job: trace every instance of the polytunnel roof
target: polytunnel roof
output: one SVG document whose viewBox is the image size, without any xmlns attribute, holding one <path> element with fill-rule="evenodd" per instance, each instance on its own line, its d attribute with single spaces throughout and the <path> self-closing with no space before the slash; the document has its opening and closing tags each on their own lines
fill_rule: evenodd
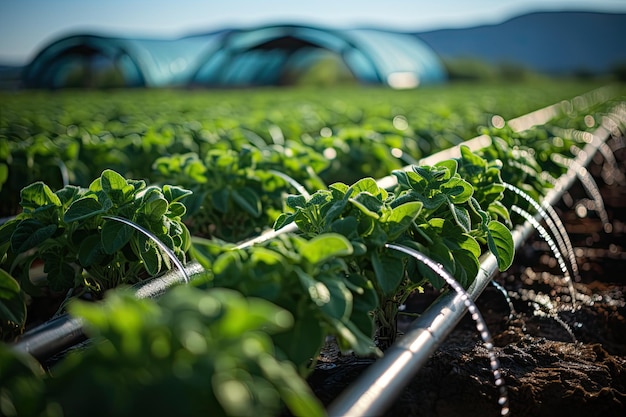
<svg viewBox="0 0 626 417">
<path fill-rule="evenodd" d="M 213 34 L 199 36 L 193 36 L 172 40 L 124 38 L 90 35 L 75 35 L 63 38 L 50 44 L 37 55 L 25 69 L 23 79 L 26 87 L 57 87 L 60 78 L 66 77 L 68 72 L 75 70 L 77 66 L 89 59 L 90 66 L 97 69 L 108 64 L 113 65 L 123 77 L 125 86 L 162 87 L 184 85 L 188 82 L 190 74 L 197 66 L 203 50 L 212 48 L 218 36 Z"/>
<path fill-rule="evenodd" d="M 280 84 L 280 75 L 292 67 L 299 68 L 322 49 L 338 54 L 357 80 L 364 83 L 383 84 L 398 88 L 407 88 L 419 85 L 440 82 L 446 79 L 445 69 L 436 54 L 416 37 L 412 35 L 373 29 L 357 29 L 341 30 L 292 25 L 280 25 L 231 32 L 224 37 L 219 48 L 209 53 L 192 78 L 192 83 L 219 86 Z"/>
<path fill-rule="evenodd" d="M 285 84 L 286 75 L 303 71 L 329 53 L 338 58 L 358 82 L 369 84 L 384 84 L 396 88 L 411 88 L 419 85 L 440 82 L 446 79 L 445 69 L 436 54 L 416 37 L 412 35 L 373 29 L 328 29 L 297 25 L 277 25 L 241 30 L 230 30 L 169 40 L 141 39 L 85 35 L 69 36 L 52 43 L 42 50 L 24 70 L 24 86 L 51 88 L 60 87 L 77 77 L 98 77 L 105 80 L 115 79 L 122 86 L 166 87 L 170 86 L 197 85 L 216 87 L 241 87 Z"/>
</svg>

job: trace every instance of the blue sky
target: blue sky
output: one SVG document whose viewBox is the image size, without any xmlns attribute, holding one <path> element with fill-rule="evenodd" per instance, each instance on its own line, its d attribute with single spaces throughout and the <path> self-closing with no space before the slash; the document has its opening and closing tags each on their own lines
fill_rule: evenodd
<svg viewBox="0 0 626 417">
<path fill-rule="evenodd" d="M 81 0 L 0 0 L 0 63 L 25 64 L 46 44 L 60 37 L 78 32 L 97 33 L 123 36 L 176 37 L 192 33 L 231 27 L 243 27 L 269 23 L 306 23 L 334 27 L 372 26 L 402 30 L 416 31 L 497 23 L 522 13 L 544 10 L 588 10 L 626 13 L 626 0 L 389 0 L 372 1 L 340 0 L 303 1 L 289 0 L 204 0 L 107 0 L 103 1 Z"/>
</svg>

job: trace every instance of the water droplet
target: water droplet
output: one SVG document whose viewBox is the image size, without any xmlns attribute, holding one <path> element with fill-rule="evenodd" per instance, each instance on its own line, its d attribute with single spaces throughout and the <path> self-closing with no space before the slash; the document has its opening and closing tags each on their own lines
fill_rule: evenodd
<svg viewBox="0 0 626 417">
<path fill-rule="evenodd" d="M 320 136 L 324 137 L 328 137 L 332 136 L 332 130 L 328 127 L 322 127 L 320 131 Z"/>
<path fill-rule="evenodd" d="M 496 128 L 500 129 L 504 127 L 505 125 L 505 121 L 503 117 L 499 115 L 493 115 L 491 119 L 491 124 Z"/>
<path fill-rule="evenodd" d="M 500 404 L 508 404 L 506 386 L 500 372 L 500 364 L 493 345 L 492 338 L 485 321 L 474 303 L 465 289 L 455 280 L 453 276 L 432 260 L 420 252 L 404 246 L 392 244 L 386 244 L 386 248 L 391 248 L 412 256 L 417 260 L 421 262 L 436 273 L 461 296 L 470 313 L 472 318 L 476 322 L 476 327 L 487 350 L 492 372 L 494 375 L 495 385 L 500 388 L 501 398 L 505 398 L 505 402 Z M 504 415 L 508 414 L 508 407 L 503 407 L 500 414 Z"/>
<path fill-rule="evenodd" d="M 398 115 L 393 118 L 393 122 L 392 122 L 394 127 L 399 130 L 405 130 L 409 127 L 408 122 L 405 116 L 401 115 Z"/>
</svg>

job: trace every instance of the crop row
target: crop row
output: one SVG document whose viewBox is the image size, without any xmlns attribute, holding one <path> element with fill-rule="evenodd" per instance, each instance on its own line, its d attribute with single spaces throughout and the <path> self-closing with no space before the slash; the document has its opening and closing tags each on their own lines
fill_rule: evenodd
<svg viewBox="0 0 626 417">
<path fill-rule="evenodd" d="M 440 277 L 411 258 L 388 250 L 386 244 L 393 243 L 413 248 L 437 261 L 467 288 L 478 271 L 480 254 L 490 250 L 503 270 L 513 261 L 514 249 L 510 231 L 516 222 L 507 209 L 513 204 L 532 210 L 514 194 L 506 192 L 505 181 L 539 199 L 554 179 L 568 169 L 554 155 L 571 158 L 587 139 L 580 129 L 593 129 L 616 102 L 603 99 L 597 107 L 571 108 L 548 124 L 517 133 L 506 125 L 484 128 L 493 145 L 473 152 L 462 145 L 460 157 L 428 165 L 388 167 L 377 176 L 394 175 L 397 184 L 386 190 L 367 174 L 353 181 L 335 181 L 324 187 L 323 170 L 300 178 L 308 162 L 297 161 L 292 172 L 284 167 L 298 159 L 293 153 L 285 159 L 285 136 L 255 147 L 220 148 L 217 141 L 203 153 L 161 154 L 150 164 L 162 177 L 152 183 L 106 169 L 84 188 L 72 185 L 56 188 L 39 181 L 21 188 L 21 213 L 0 227 L 3 299 L 3 339 L 9 340 L 26 326 L 26 304 L 55 293 L 60 299 L 101 295 L 109 288 L 132 283 L 192 259 L 203 265 L 205 273 L 189 286 L 176 287 L 157 300 L 138 300 L 125 289 L 106 293 L 104 303 L 69 302 L 69 311 L 85 319 L 91 332 L 105 340 L 66 358 L 54 368 L 54 377 L 38 369 L 32 362 L 1 345 L 0 372 L 9 382 L 0 392 L 4 415 L 80 415 L 84 412 L 125 415 L 141 413 L 194 415 L 206 411 L 228 415 L 275 415 L 283 403 L 297 415 L 319 415 L 324 413 L 304 381 L 328 335 L 334 336 L 342 348 L 364 355 L 378 355 L 394 340 L 396 311 L 410 293 L 426 285 L 443 286 Z M 231 241 L 256 234 L 265 227 L 284 228 L 296 223 L 298 233 L 284 233 L 253 246 L 239 246 L 223 241 L 225 225 L 244 226 Z M 94 411 L 93 394 L 106 390 L 113 400 Z M 45 276 L 33 284 L 32 265 L 43 260 Z M 283 165 L 264 165 L 277 145 Z M 315 127 L 320 142 L 325 136 L 324 127 Z M 318 153 L 299 142 L 304 154 Z M 322 185 L 306 183 L 313 178 Z"/>
<path fill-rule="evenodd" d="M 270 90 L 231 92 L 227 93 L 196 91 L 182 93 L 169 91 L 64 93 L 55 94 L 31 93 L 4 94 L 0 106 L 0 217 L 15 215 L 18 208 L 20 188 L 42 179 L 55 190 L 68 183 L 85 187 L 105 169 L 113 169 L 127 178 L 143 179 L 151 183 L 162 181 L 204 181 L 200 177 L 210 177 L 232 158 L 241 159 L 239 166 L 231 168 L 230 176 L 246 173 L 253 189 L 259 187 L 253 181 L 259 170 L 274 169 L 285 173 L 311 190 L 339 181 L 350 183 L 366 176 L 377 178 L 432 153 L 476 136 L 481 128 L 489 125 L 494 113 L 509 119 L 566 97 L 571 97 L 591 89 L 590 85 L 555 83 L 533 87 L 524 85 L 499 88 L 457 86 L 450 90 L 434 88 L 410 92 L 391 91 L 382 89 L 309 91 L 305 90 Z M 173 158 L 160 161 L 158 167 L 153 164 L 162 155 Z M 198 164 L 205 164 L 210 172 L 204 172 Z"/>
</svg>

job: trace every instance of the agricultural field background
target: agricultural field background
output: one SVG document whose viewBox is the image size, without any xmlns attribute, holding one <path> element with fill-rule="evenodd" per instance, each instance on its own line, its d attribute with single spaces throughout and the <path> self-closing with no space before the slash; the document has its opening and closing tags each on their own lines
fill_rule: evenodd
<svg viewBox="0 0 626 417">
<path fill-rule="evenodd" d="M 523 83 L 456 83 L 407 91 L 360 87 L 235 90 L 120 90 L 98 91 L 27 91 L 2 94 L 0 108 L 0 218 L 16 214 L 20 189 L 31 182 L 42 180 L 59 189 L 65 182 L 85 187 L 106 168 L 114 169 L 128 177 L 157 182 L 176 172 L 186 177 L 181 168 L 165 167 L 165 161 L 155 164 L 158 158 L 185 154 L 205 157 L 207 152 L 227 149 L 238 153 L 248 146 L 265 151 L 264 161 L 274 158 L 275 167 L 290 165 L 288 175 L 297 174 L 295 179 L 321 186 L 321 182 L 311 182 L 315 176 L 325 184 L 340 181 L 350 183 L 364 176 L 380 177 L 441 149 L 460 143 L 480 134 L 483 127 L 490 127 L 494 114 L 506 120 L 602 86 L 600 81 L 568 81 L 544 80 Z M 616 94 L 624 90 L 623 85 L 615 84 Z"/>
<path fill-rule="evenodd" d="M 285 407 L 296 416 L 322 416 L 326 412 L 305 381 L 330 335 L 341 350 L 365 356 L 378 356 L 395 341 L 397 312 L 411 294 L 421 294 L 426 284 L 440 290 L 445 283 L 438 271 L 449 271 L 447 278 L 463 290 L 478 276 L 481 254 L 492 253 L 501 272 L 511 267 L 516 250 L 511 231 L 517 224 L 507 207 L 540 200 L 569 166 L 564 160 L 574 159 L 614 108 L 624 109 L 626 86 L 601 81 L 541 80 L 513 83 L 453 83 L 404 91 L 358 86 L 221 90 L 106 90 L 23 91 L 0 94 L 0 325 L 2 342 L 13 343 L 50 319 L 85 318 L 86 332 L 106 340 L 49 362 L 35 363 L 34 358 L 0 343 L 0 375 L 9 382 L 0 389 L 0 411 L 7 415 L 101 415 L 174 414 L 199 415 L 218 410 L 220 415 L 278 415 Z M 154 299 L 138 297 L 127 289 L 176 268 L 191 285 L 175 285 Z M 556 103 L 562 103 L 553 118 L 519 133 L 505 122 Z M 426 165 L 419 160 L 484 134 L 491 138 L 491 146 L 474 151 L 460 145 L 460 156 Z M 388 249 L 397 242 L 432 257 L 440 266 L 432 270 Z M 283 232 L 291 225 L 296 229 L 247 245 L 250 239 L 272 229 Z M 94 411 L 92 397 L 108 389 L 112 399 Z M 397 183 L 388 189 L 374 181 L 393 174 Z M 198 262 L 201 270 L 191 282 L 185 267 Z M 519 191 L 505 195 L 505 182 Z M 161 401 L 154 402 L 154 392 L 162 393 Z"/>
</svg>

